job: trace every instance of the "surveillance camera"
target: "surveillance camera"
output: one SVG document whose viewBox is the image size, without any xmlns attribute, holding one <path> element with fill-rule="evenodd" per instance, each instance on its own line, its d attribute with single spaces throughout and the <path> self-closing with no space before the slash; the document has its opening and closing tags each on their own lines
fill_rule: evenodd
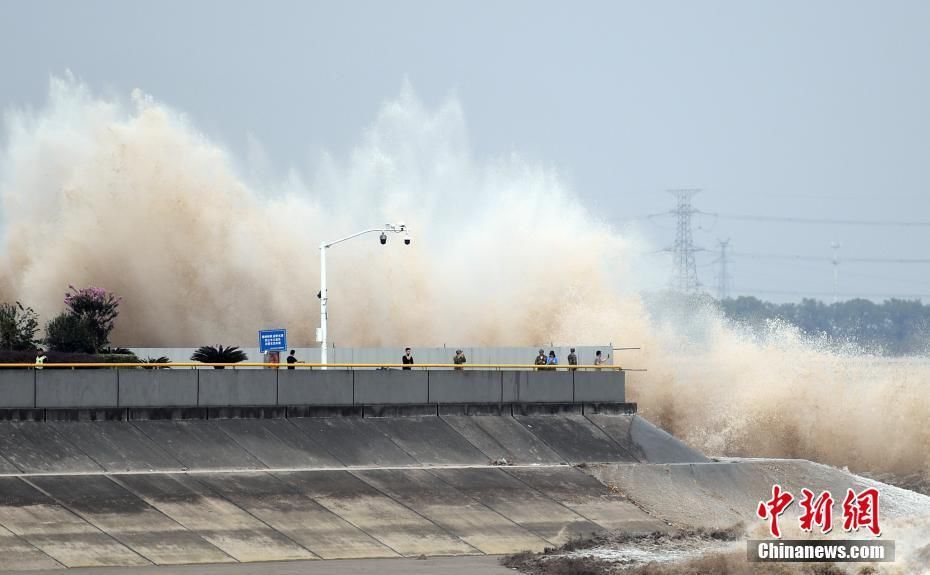
<svg viewBox="0 0 930 575">
<path fill-rule="evenodd" d="M 382 232 L 379 238 L 382 245 L 385 245 L 387 242 L 387 238 L 386 234 Z"/>
<path fill-rule="evenodd" d="M 405 234 L 404 241 L 405 245 L 410 245 L 412 240 L 409 234 Z"/>
</svg>

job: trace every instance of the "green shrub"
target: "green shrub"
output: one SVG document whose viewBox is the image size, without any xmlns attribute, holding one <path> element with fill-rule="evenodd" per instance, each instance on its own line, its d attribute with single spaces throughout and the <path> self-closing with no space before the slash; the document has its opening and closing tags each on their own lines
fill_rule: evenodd
<svg viewBox="0 0 930 575">
<path fill-rule="evenodd" d="M 129 354 L 124 354 L 97 354 L 90 357 L 96 358 L 96 363 L 142 363 L 138 357 L 131 353 Z"/>
<path fill-rule="evenodd" d="M 52 350 L 62 352 L 93 354 L 95 350 L 95 338 L 89 322 L 85 319 L 65 311 L 47 323 L 46 330 L 46 336 L 45 341 Z"/>
<path fill-rule="evenodd" d="M 239 363 L 247 360 L 247 355 L 236 346 L 225 347 L 221 345 L 215 346 L 203 346 L 197 349 L 191 356 L 191 360 L 204 363 Z M 213 366 L 218 369 L 222 369 L 224 366 Z"/>
<path fill-rule="evenodd" d="M 139 363 L 138 358 L 134 355 L 119 354 L 99 355 L 80 353 L 67 353 L 55 351 L 50 351 L 46 353 L 46 364 L 97 363 Z M 0 351 L 0 363 L 34 364 L 36 353 L 32 351 Z"/>
<path fill-rule="evenodd" d="M 141 363 L 150 364 L 166 364 L 170 363 L 170 359 L 165 356 L 161 356 L 157 358 L 149 357 L 141 360 Z M 163 367 L 154 367 L 156 366 L 149 367 L 147 366 L 142 369 L 166 369 Z"/>
<path fill-rule="evenodd" d="M 32 308 L 24 307 L 19 301 L 13 304 L 5 303 L 0 304 L 0 349 L 11 351 L 33 350 L 38 342 L 35 337 L 38 330 L 38 316 Z"/>
<path fill-rule="evenodd" d="M 115 355 L 134 355 L 132 351 L 128 348 L 116 347 L 105 347 L 100 349 L 98 353 L 100 354 Z"/>
<path fill-rule="evenodd" d="M 80 318 L 85 324 L 91 335 L 92 347 L 91 351 L 97 353 L 109 343 L 108 338 L 114 327 L 115 320 L 119 313 L 118 308 L 121 299 L 114 294 L 98 287 L 90 287 L 79 289 L 69 284 L 69 291 L 65 296 L 64 302 L 73 316 Z"/>
<path fill-rule="evenodd" d="M 34 351 L 28 351 L 24 350 L 18 351 L 0 350 L 0 363 L 7 364 L 35 364 L 36 354 Z"/>
</svg>

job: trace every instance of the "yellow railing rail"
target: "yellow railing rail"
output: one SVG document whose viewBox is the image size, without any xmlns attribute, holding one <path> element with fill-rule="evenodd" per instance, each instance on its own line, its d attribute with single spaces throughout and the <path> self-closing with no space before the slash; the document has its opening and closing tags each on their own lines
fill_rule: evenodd
<svg viewBox="0 0 930 575">
<path fill-rule="evenodd" d="M 0 368 L 26 368 L 49 369 L 74 368 L 146 368 L 151 369 L 174 368 L 203 368 L 226 367 L 273 368 L 282 369 L 292 367 L 301 369 L 328 368 L 368 369 L 377 368 L 400 369 L 406 367 L 417 369 L 433 369 L 463 368 L 467 370 L 495 369 L 500 370 L 575 370 L 579 369 L 598 370 L 625 371 L 620 365 L 578 365 L 574 366 L 564 365 L 504 364 L 453 364 L 441 363 L 406 365 L 398 363 L 305 363 L 301 362 L 292 364 L 280 363 L 260 363 L 256 362 L 224 363 L 181 362 L 163 363 L 128 363 L 45 363 L 40 365 L 33 363 L 0 363 Z"/>
</svg>

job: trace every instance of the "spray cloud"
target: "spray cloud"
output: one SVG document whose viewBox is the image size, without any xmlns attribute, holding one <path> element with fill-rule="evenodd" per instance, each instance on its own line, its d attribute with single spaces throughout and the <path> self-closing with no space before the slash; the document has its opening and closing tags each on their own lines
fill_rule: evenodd
<svg viewBox="0 0 930 575">
<path fill-rule="evenodd" d="M 463 111 L 455 100 L 428 111 L 408 86 L 383 107 L 357 147 L 344 162 L 326 156 L 308 183 L 295 173 L 282 182 L 254 186 L 238 174 L 232 158 L 179 113 L 136 90 L 128 105 L 96 97 L 80 81 L 52 78 L 47 105 L 36 112 L 14 110 L 6 113 L 6 144 L 0 155 L 0 194 L 3 238 L 0 242 L 0 300 L 20 299 L 49 319 L 60 311 L 67 285 L 100 285 L 124 297 L 113 341 L 124 346 L 194 346 L 209 343 L 243 344 L 262 326 L 287 325 L 297 345 L 311 345 L 317 323 L 318 243 L 385 222 L 405 221 L 414 232 L 414 244 L 357 240 L 335 248 L 329 259 L 332 340 L 343 346 L 462 345 L 532 345 L 550 341 L 579 344 L 612 341 L 643 346 L 625 362 L 650 371 L 630 376 L 631 396 L 648 416 L 710 454 L 799 456 L 850 467 L 896 470 L 922 469 L 927 465 L 930 365 L 886 361 L 804 338 L 788 326 L 775 325 L 764 341 L 753 341 L 708 310 L 697 314 L 702 333 L 697 344 L 680 323 L 661 320 L 647 310 L 633 283 L 644 273 L 636 255 L 647 250 L 633 235 L 618 233 L 582 205 L 554 172 L 515 156 L 482 163 L 470 151 Z"/>
</svg>

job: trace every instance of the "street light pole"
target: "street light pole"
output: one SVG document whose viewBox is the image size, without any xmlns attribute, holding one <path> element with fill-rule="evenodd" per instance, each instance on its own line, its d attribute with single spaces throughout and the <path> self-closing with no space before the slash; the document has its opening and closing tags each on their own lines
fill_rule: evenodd
<svg viewBox="0 0 930 575">
<path fill-rule="evenodd" d="M 327 350 L 327 315 L 328 297 L 326 281 L 326 251 L 329 247 L 368 233 L 381 232 L 380 241 L 383 246 L 387 241 L 386 233 L 404 233 L 404 244 L 410 246 L 411 240 L 407 226 L 403 223 L 398 224 L 386 224 L 382 227 L 367 229 L 331 242 L 320 242 L 320 278 L 321 286 L 319 294 L 320 304 L 320 320 L 319 339 L 321 347 L 321 362 L 324 366 L 328 363 Z"/>
<path fill-rule="evenodd" d="M 320 330 L 319 339 L 321 347 L 321 364 L 327 364 L 327 304 L 326 269 L 326 248 L 328 247 L 324 241 L 320 246 L 320 277 L 321 287 L 319 296 L 320 300 Z"/>
</svg>

